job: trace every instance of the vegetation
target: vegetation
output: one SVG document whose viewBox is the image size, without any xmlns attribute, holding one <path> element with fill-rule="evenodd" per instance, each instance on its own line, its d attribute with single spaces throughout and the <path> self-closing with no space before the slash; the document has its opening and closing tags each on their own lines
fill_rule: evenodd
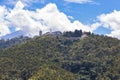
<svg viewBox="0 0 120 80">
<path fill-rule="evenodd" d="M 63 36 L 68 37 L 81 37 L 82 35 L 82 30 L 75 30 L 74 32 L 70 31 L 65 32 L 64 31 Z"/>
<path fill-rule="evenodd" d="M 17 37 L 10 39 L 6 40 L 2 39 L 0 41 L 0 48 L 5 48 L 16 45 L 21 43 L 25 43 L 27 40 L 31 40 L 29 39 L 31 38 L 27 37 L 19 36 L 21 37 Z"/>
<path fill-rule="evenodd" d="M 120 41 L 117 39 L 112 38 L 104 36 L 94 35 L 93 34 L 84 38 L 80 38 L 61 36 L 47 36 L 35 37 L 32 39 L 27 40 L 26 42 L 21 44 L 21 43 L 5 48 L 6 49 L 2 48 L 0 50 L 0 80 L 120 80 Z"/>
</svg>

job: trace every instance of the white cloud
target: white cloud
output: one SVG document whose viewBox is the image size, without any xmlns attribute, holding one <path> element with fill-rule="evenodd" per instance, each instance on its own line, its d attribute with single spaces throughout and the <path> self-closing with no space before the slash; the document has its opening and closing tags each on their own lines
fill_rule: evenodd
<svg viewBox="0 0 120 80">
<path fill-rule="evenodd" d="M 40 9 L 36 9 L 36 11 L 25 10 L 24 7 L 25 5 L 20 1 L 18 1 L 15 6 L 13 9 L 9 9 L 4 6 L 0 6 L 0 37 L 5 35 L 9 33 L 11 33 L 9 29 L 11 26 L 16 28 L 16 30 L 22 30 L 25 34 L 26 35 L 32 35 L 30 36 L 38 35 L 39 30 L 42 30 L 44 33 L 50 30 L 51 28 L 54 32 L 55 31 L 59 30 L 63 32 L 64 31 L 70 30 L 72 31 L 76 29 L 82 29 L 84 31 L 89 31 L 93 32 L 95 30 L 99 27 L 102 26 L 111 30 L 111 33 L 106 35 L 118 38 L 120 39 L 120 11 L 113 10 L 115 11 L 112 12 L 107 14 L 103 14 L 99 16 L 98 17 L 99 22 L 96 22 L 92 24 L 86 25 L 88 24 L 84 24 L 77 20 L 76 20 L 72 22 L 71 23 L 70 19 L 75 19 L 71 16 L 68 16 L 62 12 L 60 12 L 55 4 L 51 3 L 48 4 L 44 7 Z M 28 4 L 27 2 L 28 0 L 21 0 L 25 3 Z M 73 0 L 76 2 L 82 1 L 80 0 Z M 84 2 L 92 2 L 87 0 Z M 72 0 L 69 0 L 69 3 L 71 1 L 72 3 Z M 16 1 L 18 0 L 12 0 L 12 1 Z M 82 0 L 83 2 L 85 1 L 83 0 Z M 33 0 L 30 0 L 31 1 Z"/>
<path fill-rule="evenodd" d="M 51 3 L 49 4 L 45 7 L 41 9 L 37 9 L 37 13 L 34 14 L 36 15 L 33 15 L 35 19 L 40 20 L 42 19 L 45 25 L 46 23 L 46 26 L 45 26 L 47 30 L 47 31 L 51 28 L 54 30 L 58 30 L 62 31 L 71 30 L 72 31 L 76 29 L 81 29 L 85 31 L 92 31 L 90 27 L 87 25 L 82 24 L 80 21 L 76 20 L 72 22 L 69 20 L 69 16 L 68 16 L 62 12 L 61 12 L 58 10 L 56 5 Z"/>
<path fill-rule="evenodd" d="M 101 23 L 97 22 L 95 23 L 91 24 L 93 25 L 89 25 L 91 28 L 91 32 L 95 30 L 100 26 L 101 26 Z"/>
<path fill-rule="evenodd" d="M 7 14 L 6 9 L 4 6 L 0 6 L 0 36 L 6 35 L 6 34 L 10 33 L 9 29 L 7 25 L 7 21 L 5 21 L 5 17 L 3 17 Z"/>
<path fill-rule="evenodd" d="M 112 30 L 111 34 L 108 34 L 109 36 L 116 37 L 120 39 L 120 11 L 113 10 L 115 11 L 112 12 L 107 14 L 103 14 L 99 16 L 98 17 L 98 18 L 103 26 L 107 28 Z"/>
<path fill-rule="evenodd" d="M 94 1 L 92 0 L 65 0 L 66 2 L 75 3 L 81 4 L 86 3 L 94 3 Z"/>
<path fill-rule="evenodd" d="M 72 22 L 70 21 L 69 16 L 68 16 L 62 12 L 60 12 L 55 4 L 51 3 L 48 4 L 44 7 L 40 9 L 36 9 L 36 11 L 25 10 L 24 7 L 23 3 L 20 1 L 18 1 L 14 8 L 9 11 L 6 9 L 7 10 L 7 14 L 5 16 L 5 11 L 1 12 L 0 21 L 3 20 L 4 23 L 3 26 L 0 26 L 1 30 L 0 32 L 1 32 L 0 36 L 2 36 L 8 33 L 10 33 L 9 27 L 15 27 L 17 31 L 18 30 L 22 30 L 23 31 L 25 35 L 30 36 L 38 35 L 39 31 L 42 30 L 43 32 L 44 33 L 50 31 L 51 28 L 53 32 L 54 31 L 59 31 L 57 30 L 64 32 L 62 31 L 66 31 L 71 30 L 72 31 L 76 29 L 81 29 L 85 31 L 91 31 L 91 32 L 96 29 L 99 25 L 98 23 L 95 23 L 91 25 L 86 25 L 81 23 L 80 21 L 76 20 Z M 3 33 L 2 29 L 6 29 L 6 32 Z"/>
<path fill-rule="evenodd" d="M 117 31 L 112 31 L 111 34 L 107 34 L 107 36 L 114 37 L 120 39 L 120 30 L 115 30 Z"/>
<path fill-rule="evenodd" d="M 72 23 L 70 19 L 74 19 L 73 17 L 69 16 L 68 16 L 62 12 L 60 12 L 55 4 L 51 3 L 48 4 L 44 7 L 40 9 L 36 9 L 35 11 L 27 10 L 24 9 L 24 4 L 20 1 L 19 0 L 13 9 L 9 9 L 4 6 L 0 6 L 0 24 L 1 22 L 0 29 L 0 37 L 5 35 L 9 33 L 11 33 L 9 27 L 13 27 L 17 30 L 21 30 L 23 31 L 25 35 L 30 36 L 38 35 L 39 31 L 42 30 L 43 32 L 44 33 L 50 31 L 51 28 L 53 32 L 54 31 L 58 31 L 58 30 L 63 32 L 64 31 L 68 31 L 68 30 L 72 31 L 76 29 L 82 29 L 84 31 L 89 31 L 93 32 L 95 30 L 99 27 L 101 26 L 105 27 L 109 29 L 111 29 L 111 33 L 106 35 L 110 36 L 115 37 L 120 39 L 120 11 L 113 10 L 115 11 L 111 12 L 113 13 L 103 14 L 99 16 L 98 17 L 99 22 L 96 22 L 92 24 L 86 25 L 88 24 L 83 24 L 83 23 L 77 20 L 72 21 Z"/>
<path fill-rule="evenodd" d="M 9 33 L 10 33 L 10 31 L 8 27 L 6 25 L 2 24 L 0 26 L 0 37 L 5 35 Z"/>
<path fill-rule="evenodd" d="M 7 16 L 6 18 L 7 18 L 9 22 L 9 26 L 13 26 L 17 29 L 23 30 L 22 31 L 26 34 L 24 35 L 29 35 L 33 36 L 38 34 L 38 32 L 40 29 L 40 27 L 42 27 L 40 23 L 39 24 L 37 20 L 36 22 L 33 18 L 32 20 L 32 16 L 28 15 L 31 13 L 28 11 L 23 9 L 24 7 L 24 5 L 19 1 L 16 5 L 14 9 L 12 10 L 11 11 Z"/>
</svg>

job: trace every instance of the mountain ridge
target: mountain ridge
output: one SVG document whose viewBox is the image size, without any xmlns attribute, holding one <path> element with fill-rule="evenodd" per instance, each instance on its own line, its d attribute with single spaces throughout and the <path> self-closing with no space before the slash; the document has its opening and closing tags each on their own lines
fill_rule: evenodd
<svg viewBox="0 0 120 80">
<path fill-rule="evenodd" d="M 52 80 L 58 79 L 63 80 L 65 79 L 59 76 L 63 76 L 68 80 L 115 80 L 119 80 L 120 76 L 119 72 L 120 68 L 119 61 L 120 63 L 120 40 L 117 39 L 104 36 L 94 35 L 93 34 L 81 39 L 73 40 L 69 37 L 59 36 L 45 36 L 35 37 L 25 43 L 16 45 L 5 49 L 0 49 L 0 64 L 1 62 L 0 69 L 0 79 L 5 80 L 7 79 L 12 80 L 16 79 L 25 80 L 32 79 L 39 80 L 44 79 L 42 80 L 47 80 L 54 79 Z"/>
</svg>

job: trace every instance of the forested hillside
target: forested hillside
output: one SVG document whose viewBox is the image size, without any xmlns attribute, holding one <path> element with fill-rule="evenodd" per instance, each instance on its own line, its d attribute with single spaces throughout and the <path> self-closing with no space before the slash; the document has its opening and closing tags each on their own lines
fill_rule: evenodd
<svg viewBox="0 0 120 80">
<path fill-rule="evenodd" d="M 94 35 L 93 34 L 83 38 L 78 38 L 66 36 L 44 36 L 36 37 L 27 41 L 24 43 L 9 47 L 4 49 L 0 48 L 0 80 L 120 80 L 120 42 L 118 39 L 110 38 L 110 37 Z"/>
</svg>

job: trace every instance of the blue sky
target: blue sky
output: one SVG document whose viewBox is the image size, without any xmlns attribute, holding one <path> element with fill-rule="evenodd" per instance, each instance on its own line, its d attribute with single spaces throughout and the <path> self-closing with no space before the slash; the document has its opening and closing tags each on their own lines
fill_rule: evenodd
<svg viewBox="0 0 120 80">
<path fill-rule="evenodd" d="M 82 26 L 80 29 L 86 30 L 84 29 L 89 29 L 89 30 L 97 34 L 102 34 L 114 37 L 120 38 L 120 26 L 119 28 L 120 21 L 116 18 L 119 18 L 120 12 L 120 0 L 35 0 L 37 1 L 29 0 L 22 0 L 20 1 L 24 6 L 25 7 L 21 9 L 27 12 L 28 10 L 31 15 L 33 10 L 35 14 L 36 12 L 37 14 L 37 9 L 39 9 L 41 13 L 42 12 L 41 9 L 46 9 L 53 6 L 49 5 L 49 7 L 45 8 L 47 5 L 51 3 L 51 4 L 56 6 L 57 8 L 58 14 L 59 12 L 61 16 L 63 15 L 60 13 L 64 13 L 65 16 L 67 16 L 68 19 L 71 23 L 71 25 L 78 25 L 78 24 Z M 12 12 L 16 5 L 18 1 L 19 0 L 2 0 L 1 2 L 0 0 L 0 5 L 1 7 L 5 6 L 5 9 L 9 11 L 8 12 L 7 16 L 13 15 Z M 4 16 L 6 18 L 2 18 L 5 22 L 7 18 L 8 20 L 10 25 L 4 25 L 8 27 L 9 31 L 5 33 L 11 33 L 19 29 L 24 30 L 24 28 L 18 27 L 15 26 L 19 26 L 21 25 L 14 24 L 13 17 L 11 18 Z M 56 26 L 52 28 L 56 28 L 55 30 L 59 30 L 63 29 L 61 27 L 57 28 L 56 29 L 57 25 L 56 27 L 57 24 L 53 25 L 49 25 L 50 26 Z M 46 22 L 47 18 L 43 18 L 46 20 L 43 20 L 46 25 L 48 25 L 47 21 Z M 86 26 L 91 28 L 93 29 L 86 28 L 83 29 L 84 26 L 86 27 Z M 66 23 L 62 24 L 59 24 L 64 26 L 68 24 Z M 66 27 L 66 30 L 70 30 L 73 28 L 67 29 Z M 77 26 L 76 29 L 79 29 Z M 18 17 L 15 19 L 19 19 Z M 60 21 L 57 22 L 60 23 Z M 3 36 L 5 34 L 4 32 Z M 4 12 L 3 14 L 5 14 Z M 14 14 L 16 14 L 15 12 Z M 67 18 L 63 18 L 65 19 Z M 1 29 L 3 29 L 2 27 Z M 36 18 L 35 19 L 36 21 Z M 95 26 L 92 26 L 93 25 Z"/>
</svg>

